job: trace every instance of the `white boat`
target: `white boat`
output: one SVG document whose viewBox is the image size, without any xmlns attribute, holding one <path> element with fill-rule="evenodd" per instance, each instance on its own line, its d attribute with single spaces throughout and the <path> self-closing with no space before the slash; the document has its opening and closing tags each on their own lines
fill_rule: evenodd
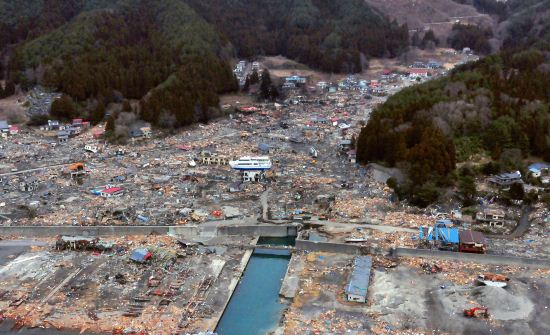
<svg viewBox="0 0 550 335">
<path fill-rule="evenodd" d="M 272 168 L 272 164 L 270 158 L 267 156 L 263 156 L 253 157 L 245 156 L 233 161 L 229 162 L 230 167 L 237 170 L 268 170 Z"/>
</svg>

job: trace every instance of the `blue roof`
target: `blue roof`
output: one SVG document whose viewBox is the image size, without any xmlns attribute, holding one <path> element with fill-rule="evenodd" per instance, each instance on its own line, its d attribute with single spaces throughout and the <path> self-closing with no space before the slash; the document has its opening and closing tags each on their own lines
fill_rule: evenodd
<svg viewBox="0 0 550 335">
<path fill-rule="evenodd" d="M 151 255 L 149 251 L 145 248 L 140 248 L 133 250 L 132 255 L 131 253 L 130 259 L 139 262 L 145 262 Z"/>
<path fill-rule="evenodd" d="M 435 227 L 432 233 L 430 234 L 425 234 L 427 240 L 430 241 L 441 241 L 456 244 L 460 243 L 459 242 L 459 233 L 458 229 L 454 228 Z"/>
<path fill-rule="evenodd" d="M 531 171 L 538 172 L 543 169 L 550 169 L 550 163 L 546 163 L 542 162 L 543 163 L 534 163 L 530 165 L 529 165 L 528 169 Z"/>
<path fill-rule="evenodd" d="M 0 120 L 0 129 L 5 129 L 9 128 L 7 121 L 3 120 Z"/>
<path fill-rule="evenodd" d="M 366 297 L 370 279 L 370 275 L 372 264 L 372 258 L 369 256 L 359 256 L 354 259 L 353 270 L 351 277 L 348 284 L 346 288 L 346 294 L 351 294 Z"/>
</svg>

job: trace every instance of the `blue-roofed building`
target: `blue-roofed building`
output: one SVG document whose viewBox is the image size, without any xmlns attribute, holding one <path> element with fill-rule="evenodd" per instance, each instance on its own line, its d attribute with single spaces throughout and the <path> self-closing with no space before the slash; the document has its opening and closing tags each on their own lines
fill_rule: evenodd
<svg viewBox="0 0 550 335">
<path fill-rule="evenodd" d="M 448 220 L 438 220 L 433 227 L 419 227 L 419 239 L 430 242 L 430 244 L 435 245 L 440 249 L 445 250 L 449 250 L 454 251 L 458 249 L 459 241 L 459 232 L 457 228 L 451 228 L 452 221 Z"/>
<path fill-rule="evenodd" d="M 8 122 L 4 120 L 0 120 L 0 132 L 4 133 L 8 133 L 9 131 L 9 126 Z"/>
<path fill-rule="evenodd" d="M 372 265 L 372 258 L 369 256 L 359 256 L 354 259 L 353 270 L 348 283 L 345 291 L 347 300 L 354 302 L 361 302 L 365 303 L 367 299 L 367 295 Z"/>
<path fill-rule="evenodd" d="M 543 163 L 536 163 L 529 165 L 528 170 L 529 172 L 532 176 L 537 178 L 541 176 L 543 172 L 548 172 L 550 169 L 550 163 L 546 163 L 542 162 Z"/>
</svg>

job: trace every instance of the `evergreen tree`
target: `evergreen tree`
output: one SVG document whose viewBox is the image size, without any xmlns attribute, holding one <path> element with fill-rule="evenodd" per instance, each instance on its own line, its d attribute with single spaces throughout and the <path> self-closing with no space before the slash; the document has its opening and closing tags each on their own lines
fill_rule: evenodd
<svg viewBox="0 0 550 335">
<path fill-rule="evenodd" d="M 258 83 L 260 79 L 258 73 L 256 69 L 254 69 L 249 77 L 250 81 L 248 82 L 252 85 L 256 84 Z"/>
<path fill-rule="evenodd" d="M 260 97 L 263 99 L 272 99 L 272 89 L 273 87 L 269 71 L 265 68 L 264 70 L 261 77 L 260 90 Z"/>
<path fill-rule="evenodd" d="M 130 102 L 128 100 L 124 100 L 122 106 L 122 110 L 125 112 L 132 112 L 132 108 Z"/>
<path fill-rule="evenodd" d="M 460 178 L 459 183 L 459 191 L 462 196 L 463 200 L 463 205 L 466 206 L 470 206 L 474 204 L 474 199 L 477 193 L 475 181 L 473 177 L 469 176 L 465 176 Z"/>
<path fill-rule="evenodd" d="M 71 97 L 65 94 L 62 95 L 62 96 L 54 100 L 51 106 L 50 113 L 53 117 L 64 119 L 70 119 L 76 116 L 76 108 L 74 103 Z"/>
<path fill-rule="evenodd" d="M 247 77 L 245 81 L 245 85 L 244 83 L 242 90 L 244 92 L 248 92 L 250 87 L 250 77 Z"/>
<path fill-rule="evenodd" d="M 102 100 L 99 100 L 97 104 L 90 114 L 90 120 L 94 125 L 100 123 L 104 118 L 106 109 L 105 105 Z"/>
<path fill-rule="evenodd" d="M 105 132 L 111 134 L 115 132 L 116 130 L 116 126 L 114 117 L 111 114 L 107 119 L 107 121 L 105 127 Z"/>
<path fill-rule="evenodd" d="M 523 200 L 525 196 L 525 192 L 524 189 L 523 184 L 519 183 L 515 183 L 511 185 L 509 191 L 510 198 L 516 200 Z"/>
</svg>

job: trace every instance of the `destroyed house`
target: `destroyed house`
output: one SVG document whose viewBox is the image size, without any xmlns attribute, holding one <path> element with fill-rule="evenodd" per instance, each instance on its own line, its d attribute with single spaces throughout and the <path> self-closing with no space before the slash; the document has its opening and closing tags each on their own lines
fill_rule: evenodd
<svg viewBox="0 0 550 335">
<path fill-rule="evenodd" d="M 131 138 L 135 138 L 135 139 L 144 137 L 144 132 L 139 129 L 132 129 L 129 131 L 129 135 Z"/>
<path fill-rule="evenodd" d="M 93 250 L 100 251 L 109 250 L 114 247 L 114 243 L 100 241 L 100 239 L 96 237 L 78 236 L 59 236 L 56 242 L 56 250 L 63 250 L 67 249 L 78 250 Z"/>
<path fill-rule="evenodd" d="M 550 163 L 535 163 L 530 165 L 529 164 L 528 170 L 529 172 L 532 176 L 537 178 L 541 176 L 543 172 L 548 173 L 550 170 Z"/>
<path fill-rule="evenodd" d="M 68 141 L 70 133 L 69 132 L 65 130 L 62 130 L 57 133 L 57 138 L 59 143 L 63 143 Z"/>
<path fill-rule="evenodd" d="M 476 221 L 481 224 L 487 224 L 490 226 L 503 226 L 505 222 L 505 214 L 504 210 L 493 208 L 483 208 L 482 210 L 476 213 Z"/>
<path fill-rule="evenodd" d="M 38 187 L 39 186 L 39 182 L 37 178 L 35 177 L 30 177 L 20 182 L 20 190 L 24 192 L 31 192 L 35 191 Z"/>
<path fill-rule="evenodd" d="M 352 148 L 352 141 L 348 139 L 343 139 L 345 140 L 340 141 L 339 146 L 340 150 L 346 151 Z"/>
<path fill-rule="evenodd" d="M 515 183 L 522 183 L 522 176 L 520 172 L 518 171 L 514 171 L 516 172 L 509 173 L 505 173 L 493 176 L 488 179 L 489 182 L 496 185 L 501 186 L 507 186 L 511 185 Z"/>
<path fill-rule="evenodd" d="M 372 264 L 372 258 L 368 256 L 359 256 L 354 259 L 353 268 L 350 278 L 345 290 L 347 300 L 353 302 L 360 302 L 364 303 L 367 299 L 367 292 L 369 284 Z"/>
</svg>

